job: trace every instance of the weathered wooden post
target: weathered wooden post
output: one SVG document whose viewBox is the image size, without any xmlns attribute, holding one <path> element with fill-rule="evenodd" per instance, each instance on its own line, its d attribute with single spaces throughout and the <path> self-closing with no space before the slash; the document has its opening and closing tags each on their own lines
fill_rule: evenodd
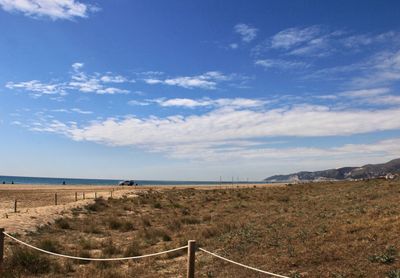
<svg viewBox="0 0 400 278">
<path fill-rule="evenodd" d="M 83 192 L 83 199 L 85 199 L 85 192 Z"/>
<path fill-rule="evenodd" d="M 189 240 L 188 243 L 188 252 L 187 271 L 187 278 L 194 278 L 195 276 L 195 257 L 196 245 L 196 241 L 194 240 Z"/>
<path fill-rule="evenodd" d="M 95 192 L 95 199 L 97 199 L 97 192 Z"/>
<path fill-rule="evenodd" d="M 79 200 L 78 199 L 77 192 L 75 192 L 75 201 Z"/>
<path fill-rule="evenodd" d="M 110 191 L 110 195 L 112 199 L 113 197 L 113 191 Z"/>
<path fill-rule="evenodd" d="M 0 228 L 0 274 L 3 270 L 4 253 L 4 228 Z"/>
<path fill-rule="evenodd" d="M 14 213 L 17 213 L 17 199 L 15 199 L 14 204 Z"/>
<path fill-rule="evenodd" d="M 57 200 L 58 202 L 57 197 L 57 193 L 55 193 L 55 205 L 57 205 Z"/>
</svg>

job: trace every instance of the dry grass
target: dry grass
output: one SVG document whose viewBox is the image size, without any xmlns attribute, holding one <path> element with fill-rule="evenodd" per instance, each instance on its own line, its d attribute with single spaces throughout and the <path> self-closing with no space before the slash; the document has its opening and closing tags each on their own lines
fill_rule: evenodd
<svg viewBox="0 0 400 278">
<path fill-rule="evenodd" d="M 23 239 L 48 250 L 74 255 L 93 257 L 109 257 L 132 256 L 165 250 L 185 245 L 188 239 L 196 239 L 200 246 L 237 261 L 291 277 L 400 277 L 400 239 L 398 235 L 400 224 L 399 182 L 371 180 L 367 182 L 347 182 L 294 185 L 285 187 L 206 190 L 182 189 L 160 191 L 150 190 L 135 198 L 96 200 L 95 204 L 83 209 L 74 210 L 73 217 L 62 219 L 36 232 L 23 237 Z M 114 277 L 184 277 L 186 264 L 185 251 L 159 257 L 127 262 L 101 263 L 97 262 L 85 263 L 37 255 L 33 256 L 31 251 L 18 247 L 7 240 L 5 277 Z M 262 277 L 257 273 L 231 265 L 198 252 L 196 265 L 198 277 Z"/>
</svg>

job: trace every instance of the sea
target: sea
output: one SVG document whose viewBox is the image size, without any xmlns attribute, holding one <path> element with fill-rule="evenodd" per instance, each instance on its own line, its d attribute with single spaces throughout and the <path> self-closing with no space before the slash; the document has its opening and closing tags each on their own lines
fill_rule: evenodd
<svg viewBox="0 0 400 278">
<path fill-rule="evenodd" d="M 17 185 L 20 184 L 43 185 L 63 185 L 65 182 L 65 185 L 93 185 L 97 186 L 106 185 L 119 185 L 117 184 L 123 180 L 105 179 L 90 179 L 68 178 L 61 178 L 39 177 L 8 176 L 0 176 L 0 184 L 13 184 Z M 204 186 L 217 184 L 226 185 L 232 184 L 232 181 L 188 181 L 160 180 L 133 180 L 136 184 L 144 186 L 148 186 L 177 185 L 175 186 L 184 185 L 204 185 Z M 254 184 L 265 183 L 259 181 L 234 181 L 234 184 Z"/>
</svg>

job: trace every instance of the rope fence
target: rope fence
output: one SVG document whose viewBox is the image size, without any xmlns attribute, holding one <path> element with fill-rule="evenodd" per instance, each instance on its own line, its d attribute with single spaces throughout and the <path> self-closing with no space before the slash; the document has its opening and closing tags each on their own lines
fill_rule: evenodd
<svg viewBox="0 0 400 278">
<path fill-rule="evenodd" d="M 19 243 L 28 247 L 47 254 L 59 257 L 73 259 L 77 260 L 92 261 L 118 261 L 127 260 L 138 259 L 156 256 L 165 254 L 181 250 L 187 248 L 187 245 L 177 248 L 169 250 L 146 255 L 136 256 L 127 257 L 113 258 L 95 258 L 81 257 L 66 255 L 61 254 L 52 252 L 33 246 L 14 237 L 5 232 L 3 232 L 4 235 L 10 238 Z"/>
<path fill-rule="evenodd" d="M 262 270 L 237 262 L 234 261 L 223 257 L 214 253 L 213 253 L 202 248 L 199 248 L 199 250 L 204 252 L 210 255 L 225 261 L 242 267 L 255 271 L 266 274 L 276 277 L 285 278 L 290 278 L 290 277 L 277 274 Z"/>
<path fill-rule="evenodd" d="M 0 228 L 0 274 L 3 268 L 4 242 L 5 236 L 9 238 L 18 243 L 30 248 L 46 254 L 63 258 L 79 260 L 88 261 L 119 261 L 139 259 L 157 256 L 178 251 L 186 249 L 188 250 L 187 259 L 187 278 L 195 278 L 195 256 L 196 250 L 198 250 L 217 258 L 244 268 L 275 277 L 284 278 L 290 278 L 290 277 L 281 275 L 266 271 L 231 260 L 209 251 L 205 249 L 196 247 L 196 241 L 192 240 L 189 240 L 187 245 L 180 247 L 168 250 L 155 253 L 137 256 L 126 257 L 112 258 L 94 258 L 74 256 L 66 255 L 48 251 L 34 246 L 21 240 L 16 238 L 5 232 L 3 228 Z"/>
</svg>

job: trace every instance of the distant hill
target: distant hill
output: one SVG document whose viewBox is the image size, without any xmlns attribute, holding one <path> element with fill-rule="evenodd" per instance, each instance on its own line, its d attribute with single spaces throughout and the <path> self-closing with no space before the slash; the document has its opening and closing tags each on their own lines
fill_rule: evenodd
<svg viewBox="0 0 400 278">
<path fill-rule="evenodd" d="M 399 159 L 395 159 L 383 164 L 371 164 L 365 165 L 361 167 L 346 167 L 335 169 L 331 169 L 327 170 L 310 172 L 304 171 L 296 173 L 285 175 L 275 175 L 267 178 L 263 181 L 270 182 L 292 182 L 313 181 L 336 180 L 352 180 L 361 179 L 376 178 L 388 175 L 389 174 L 400 174 L 400 157 Z"/>
</svg>

